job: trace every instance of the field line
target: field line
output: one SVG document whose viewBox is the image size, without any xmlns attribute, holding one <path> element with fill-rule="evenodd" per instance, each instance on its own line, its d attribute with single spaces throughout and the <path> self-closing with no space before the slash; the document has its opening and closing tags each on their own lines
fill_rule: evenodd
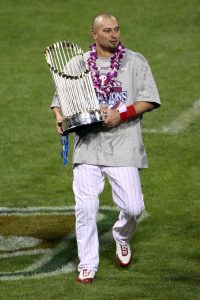
<svg viewBox="0 0 200 300">
<path fill-rule="evenodd" d="M 77 269 L 76 268 L 75 264 L 74 264 L 70 262 L 66 265 L 65 265 L 61 268 L 56 270 L 56 271 L 49 272 L 47 273 L 33 274 L 29 276 L 30 275 L 20 275 L 12 276 L 6 275 L 1 278 L 0 277 L 0 281 L 13 281 L 25 279 L 39 279 L 49 277 L 56 276 L 73 272 Z M 13 273 L 9 273 L 10 275 Z"/>
<path fill-rule="evenodd" d="M 196 120 L 199 117 L 200 113 L 200 99 L 198 99 L 193 103 L 192 107 L 185 112 L 181 113 L 178 117 L 167 126 L 164 126 L 160 129 L 153 129 L 155 128 L 149 129 L 142 129 L 142 132 L 147 133 L 159 133 L 172 134 L 176 134 L 183 131 L 188 127 L 191 122 Z"/>
<path fill-rule="evenodd" d="M 62 251 L 66 249 L 66 243 L 65 245 L 66 240 L 65 238 L 55 249 L 50 250 L 46 253 L 45 253 L 43 257 L 35 262 L 23 271 L 30 272 L 37 270 L 45 265 L 45 264 L 53 259 L 53 257 Z M 68 235 L 68 239 L 70 238 Z"/>
<path fill-rule="evenodd" d="M 50 253 L 51 250 L 49 249 L 32 249 L 34 250 L 18 251 L 7 253 L 0 254 L 0 258 L 8 258 L 22 256 L 31 256 L 45 254 Z"/>
<path fill-rule="evenodd" d="M 58 206 L 52 207 L 47 207 L 27 207 L 26 208 L 22 207 L 23 208 L 17 207 L 10 208 L 6 207 L 0 207 L 0 216 L 13 216 L 11 215 L 18 216 L 37 215 L 68 215 L 74 212 L 75 206 L 62 206 L 56 207 Z M 100 206 L 99 209 L 113 210 L 118 210 L 115 206 L 112 207 L 104 205 L 105 206 Z"/>
<path fill-rule="evenodd" d="M 13 215 L 18 216 L 37 215 L 52 215 L 50 214 L 56 215 L 60 215 L 60 214 L 64 215 L 68 215 L 74 212 L 74 206 L 64 206 L 56 207 L 58 206 L 50 207 L 45 207 L 41 206 L 43 207 L 25 207 L 27 208 L 21 207 L 23 208 L 17 207 L 10 208 L 8 207 L 0 207 L 0 216 L 9 216 Z"/>
</svg>

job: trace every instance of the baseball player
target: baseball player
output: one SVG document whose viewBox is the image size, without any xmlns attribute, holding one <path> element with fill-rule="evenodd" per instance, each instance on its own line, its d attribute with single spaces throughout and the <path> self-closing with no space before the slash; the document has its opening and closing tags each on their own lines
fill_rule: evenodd
<svg viewBox="0 0 200 300">
<path fill-rule="evenodd" d="M 103 126 L 96 128 L 85 129 L 75 133 L 73 160 L 73 170 L 74 174 L 73 187 L 75 196 L 76 232 L 79 261 L 78 269 L 79 273 L 77 281 L 83 283 L 92 283 L 99 265 L 99 245 L 96 219 L 99 206 L 99 196 L 103 190 L 105 176 L 109 180 L 112 190 L 113 201 L 120 211 L 118 219 L 113 227 L 113 236 L 116 243 L 116 263 L 123 268 L 130 264 L 132 256 L 130 242 L 145 206 L 140 181 L 139 170 L 148 167 L 146 154 L 141 135 L 141 120 L 144 113 L 160 107 L 160 100 L 154 79 L 147 61 L 142 55 L 126 48 L 120 41 L 120 29 L 117 19 L 109 14 L 100 14 L 94 18 L 92 25 L 92 36 L 95 43 L 91 46 L 89 51 L 84 55 L 90 70 L 95 90 L 105 118 Z M 63 119 L 58 97 L 55 93 L 52 104 L 52 108 L 55 115 L 58 133 L 62 134 L 62 128 L 58 125 Z"/>
</svg>

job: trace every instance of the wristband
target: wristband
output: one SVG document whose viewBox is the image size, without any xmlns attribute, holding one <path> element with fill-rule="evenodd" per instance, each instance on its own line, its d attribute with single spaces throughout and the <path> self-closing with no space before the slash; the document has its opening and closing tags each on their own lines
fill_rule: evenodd
<svg viewBox="0 0 200 300">
<path fill-rule="evenodd" d="M 120 112 L 120 118 L 122 122 L 125 121 L 126 121 L 131 118 L 134 118 L 137 114 L 134 106 L 132 105 L 128 106 L 126 106 L 126 111 Z"/>
</svg>

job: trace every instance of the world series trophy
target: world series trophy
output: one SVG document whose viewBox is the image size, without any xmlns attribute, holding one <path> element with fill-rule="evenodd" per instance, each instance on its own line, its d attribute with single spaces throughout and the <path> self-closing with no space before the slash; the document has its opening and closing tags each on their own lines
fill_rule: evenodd
<svg viewBox="0 0 200 300">
<path fill-rule="evenodd" d="M 60 106 L 64 119 L 61 125 L 64 135 L 66 135 L 70 132 L 75 132 L 87 126 L 92 126 L 97 125 L 103 122 L 103 118 L 101 113 L 99 103 L 94 88 L 90 72 L 85 61 L 82 49 L 73 43 L 64 41 L 60 41 L 54 43 L 45 49 L 45 55 L 55 86 L 59 101 Z"/>
</svg>

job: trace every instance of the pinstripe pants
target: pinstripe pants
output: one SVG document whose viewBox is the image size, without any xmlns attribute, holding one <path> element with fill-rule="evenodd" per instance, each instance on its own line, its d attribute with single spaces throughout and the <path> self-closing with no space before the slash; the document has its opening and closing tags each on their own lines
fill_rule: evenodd
<svg viewBox="0 0 200 300">
<path fill-rule="evenodd" d="M 112 188 L 112 193 L 113 201 L 120 210 L 119 218 L 113 227 L 113 236 L 116 242 L 120 244 L 130 241 L 136 227 L 138 219 L 144 209 L 143 195 L 141 189 L 140 179 L 138 169 L 134 167 L 115 167 L 97 166 L 85 164 L 79 164 L 74 169 L 74 175 L 73 188 L 75 196 L 76 206 L 75 204 L 76 222 L 76 234 L 78 249 L 78 254 L 80 262 L 78 268 L 79 272 L 82 269 L 88 269 L 97 271 L 99 260 L 99 245 L 96 218 L 99 206 L 99 196 L 103 189 L 105 176 L 107 177 Z"/>
</svg>

